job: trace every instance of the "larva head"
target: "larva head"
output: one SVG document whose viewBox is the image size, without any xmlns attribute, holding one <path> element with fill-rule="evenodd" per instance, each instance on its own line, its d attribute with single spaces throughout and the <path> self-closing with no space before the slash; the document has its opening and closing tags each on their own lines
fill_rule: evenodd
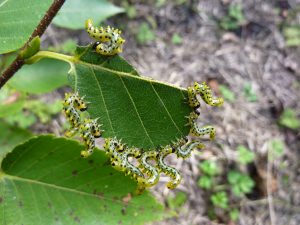
<svg viewBox="0 0 300 225">
<path fill-rule="evenodd" d="M 94 43 L 92 47 L 94 49 L 94 51 L 99 44 L 100 46 L 100 42 L 98 41 Z"/>
<path fill-rule="evenodd" d="M 85 28 L 88 29 L 92 27 L 93 25 L 93 21 L 91 19 L 87 19 L 89 20 L 86 20 L 85 24 Z"/>
</svg>

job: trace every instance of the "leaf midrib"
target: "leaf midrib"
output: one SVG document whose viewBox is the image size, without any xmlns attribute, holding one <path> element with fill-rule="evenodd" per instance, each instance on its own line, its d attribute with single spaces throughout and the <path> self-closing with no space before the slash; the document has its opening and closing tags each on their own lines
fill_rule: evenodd
<svg viewBox="0 0 300 225">
<path fill-rule="evenodd" d="M 78 195 L 81 195 L 99 199 L 99 198 L 105 200 L 111 201 L 117 204 L 124 205 L 124 202 L 121 200 L 116 199 L 112 199 L 102 196 L 100 197 L 97 195 L 92 194 L 69 188 L 61 186 L 58 186 L 54 184 L 51 184 L 43 182 L 36 180 L 29 179 L 15 176 L 11 175 L 1 172 L 0 175 L 0 183 L 3 182 L 4 179 L 6 179 L 10 181 L 18 181 L 28 183 L 36 184 L 41 186 L 59 190 L 60 191 L 64 191 L 74 193 Z M 131 202 L 130 205 L 133 207 L 138 208 L 141 206 L 135 205 L 135 204 Z"/>
</svg>

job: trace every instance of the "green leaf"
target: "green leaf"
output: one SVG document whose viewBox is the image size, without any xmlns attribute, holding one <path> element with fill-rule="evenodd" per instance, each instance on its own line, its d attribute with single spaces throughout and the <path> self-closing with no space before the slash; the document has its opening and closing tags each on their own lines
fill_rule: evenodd
<svg viewBox="0 0 300 225">
<path fill-rule="evenodd" d="M 139 44 L 144 44 L 153 41 L 155 39 L 155 35 L 151 28 L 150 27 L 148 23 L 144 22 L 139 26 L 138 33 L 136 35 L 137 40 Z"/>
<path fill-rule="evenodd" d="M 245 19 L 242 9 L 242 5 L 240 4 L 231 4 L 229 7 L 228 14 L 231 18 L 235 19 L 240 26 L 245 20 Z"/>
<path fill-rule="evenodd" d="M 94 155 L 87 159 L 80 158 L 80 152 L 84 147 L 75 141 L 68 140 L 64 138 L 56 138 L 52 136 L 40 136 L 29 140 L 23 144 L 18 146 L 3 160 L 0 175 L 0 212 L 1 210 L 0 224 L 29 224 L 33 225 L 50 224 L 62 224 L 66 225 L 79 223 L 84 225 L 97 224 L 133 224 L 143 224 L 150 221 L 161 219 L 163 215 L 162 206 L 155 201 L 148 192 L 138 196 L 133 195 L 137 185 L 129 177 L 125 177 L 123 173 L 118 172 L 108 165 L 107 158 L 102 151 L 96 151 Z"/>
<path fill-rule="evenodd" d="M 237 171 L 229 171 L 228 174 L 228 178 L 227 176 L 228 181 L 232 186 L 232 193 L 239 197 L 243 195 L 243 194 L 250 193 L 255 184 L 253 180 L 248 176 Z"/>
<path fill-rule="evenodd" d="M 61 100 L 58 100 L 52 103 L 45 103 L 41 101 L 35 100 L 27 102 L 26 107 L 31 112 L 35 114 L 40 120 L 42 123 L 46 123 L 50 121 L 52 115 L 56 114 L 61 111 L 62 105 Z"/>
<path fill-rule="evenodd" d="M 88 111 L 92 118 L 98 118 L 104 130 L 103 137 L 117 137 L 130 146 L 135 146 L 146 149 L 169 144 L 179 138 L 186 136 L 189 132 L 189 127 L 185 125 L 188 122 L 186 116 L 188 116 L 192 110 L 186 102 L 187 94 L 186 90 L 145 77 L 138 76 L 136 70 L 123 59 L 119 56 L 105 57 L 95 53 L 88 48 L 80 47 L 77 52 L 78 59 L 74 60 L 74 64 L 72 73 L 74 89 L 79 92 L 81 96 L 85 96 L 86 101 L 90 102 Z"/>
<path fill-rule="evenodd" d="M 93 20 L 95 24 L 97 24 L 103 21 L 107 18 L 119 13 L 124 12 L 124 9 L 113 5 L 105 0 L 90 0 L 86 1 L 78 0 L 68 0 L 63 6 L 54 19 L 53 23 L 58 26 L 71 29 L 81 29 L 85 27 L 85 20 L 89 19 L 89 18 Z"/>
<path fill-rule="evenodd" d="M 224 85 L 220 85 L 219 88 L 220 91 L 222 95 L 226 100 L 230 102 L 234 102 L 235 100 L 235 95 L 228 87 Z"/>
<path fill-rule="evenodd" d="M 231 210 L 230 210 L 229 214 L 230 218 L 232 221 L 236 221 L 239 217 L 239 210 L 235 208 Z"/>
<path fill-rule="evenodd" d="M 198 186 L 204 189 L 208 189 L 212 188 L 213 182 L 213 181 L 212 177 L 208 176 L 201 176 L 198 181 Z"/>
<path fill-rule="evenodd" d="M 3 87 L 0 92 L 0 118 L 6 117 L 13 114 L 17 113 L 21 111 L 24 105 L 25 101 L 25 96 L 13 90 L 6 85 L 6 86 Z"/>
<path fill-rule="evenodd" d="M 31 133 L 26 130 L 21 129 L 7 124 L 1 120 L 0 121 L 0 163 L 5 155 L 9 152 L 17 145 L 23 142 L 31 137 Z M 1 174 L 0 176 L 1 178 Z M 0 204 L 1 206 L 1 202 Z"/>
<path fill-rule="evenodd" d="M 37 120 L 37 119 L 32 113 L 28 112 L 21 112 L 23 111 L 5 117 L 5 121 L 10 124 L 25 129 L 29 127 L 38 121 Z"/>
<path fill-rule="evenodd" d="M 174 35 L 173 33 L 172 40 L 171 38 L 172 43 L 177 45 L 182 44 L 182 38 L 179 34 L 175 33 Z"/>
<path fill-rule="evenodd" d="M 167 199 L 167 203 L 170 209 L 174 210 L 178 208 L 179 208 L 184 205 L 187 199 L 187 194 L 184 192 L 177 192 L 175 196 L 173 197 L 168 197 Z"/>
<path fill-rule="evenodd" d="M 242 145 L 240 145 L 237 147 L 238 153 L 238 159 L 240 163 L 245 165 L 253 161 L 255 156 L 255 154 L 249 150 L 249 149 Z"/>
<path fill-rule="evenodd" d="M 41 1 L 31 0 L 23 1 L 25 0 L 2 0 L 0 3 L 0 41 L 0 54 L 1 54 L 13 51 L 22 47 L 26 42 L 43 17 L 46 12 L 51 5 L 53 1 L 51 0 L 45 0 Z"/>
<path fill-rule="evenodd" d="M 214 176 L 218 174 L 219 173 L 219 169 L 218 166 L 215 161 L 207 160 L 203 161 L 200 165 L 200 168 L 203 173 L 208 175 L 210 176 Z"/>
<path fill-rule="evenodd" d="M 24 65 L 13 77 L 9 82 L 9 85 L 20 91 L 37 94 L 50 92 L 54 90 L 59 87 L 66 85 L 68 83 L 67 76 L 67 72 L 69 69 L 69 65 L 62 61 L 51 59 L 44 59 L 34 64 L 30 65 Z"/>
<path fill-rule="evenodd" d="M 296 130 L 300 128 L 300 121 L 297 117 L 295 111 L 292 109 L 288 108 L 284 110 L 284 111 L 279 119 L 279 124 L 283 126 L 288 127 L 288 128 Z"/>
<path fill-rule="evenodd" d="M 300 44 L 300 26 L 285 26 L 283 30 L 284 38 L 285 36 L 286 45 L 289 47 L 295 46 L 299 46 Z"/>
<path fill-rule="evenodd" d="M 224 209 L 227 209 L 228 207 L 228 198 L 227 193 L 222 191 L 223 192 L 218 192 L 212 195 L 210 199 L 214 206 Z"/>
<path fill-rule="evenodd" d="M 275 159 L 282 156 L 284 152 L 285 146 L 283 141 L 278 139 L 275 139 L 270 141 L 268 146 L 270 157 L 273 159 Z"/>
<path fill-rule="evenodd" d="M 253 90 L 251 84 L 248 83 L 244 85 L 244 94 L 246 98 L 249 102 L 256 102 L 257 100 L 257 96 Z"/>
</svg>

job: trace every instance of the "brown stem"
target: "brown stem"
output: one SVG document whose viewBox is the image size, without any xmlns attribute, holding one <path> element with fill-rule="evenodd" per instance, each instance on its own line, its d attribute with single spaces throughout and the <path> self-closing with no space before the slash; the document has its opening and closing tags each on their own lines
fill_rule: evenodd
<svg viewBox="0 0 300 225">
<path fill-rule="evenodd" d="M 31 35 L 27 42 L 26 42 L 22 48 L 23 50 L 33 38 L 37 36 L 42 36 L 46 29 L 61 7 L 64 4 L 65 0 L 54 0 L 53 4 L 51 6 L 46 13 L 43 18 L 38 25 Z M 25 61 L 18 56 L 3 73 L 1 77 L 0 78 L 0 90 L 8 80 L 23 66 Z"/>
</svg>

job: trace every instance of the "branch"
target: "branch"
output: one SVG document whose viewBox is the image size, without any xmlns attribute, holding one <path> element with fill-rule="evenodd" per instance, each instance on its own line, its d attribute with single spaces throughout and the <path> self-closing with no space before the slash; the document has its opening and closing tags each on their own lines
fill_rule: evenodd
<svg viewBox="0 0 300 225">
<path fill-rule="evenodd" d="M 34 37 L 38 36 L 42 36 L 46 29 L 49 25 L 59 10 L 62 6 L 64 4 L 65 0 L 54 0 L 53 4 L 51 6 L 48 10 L 45 15 L 36 28 L 33 32 L 28 40 L 21 49 L 22 49 L 26 48 L 28 44 Z M 8 80 L 23 66 L 25 61 L 18 56 L 4 72 L 0 78 L 0 90 Z"/>
</svg>

